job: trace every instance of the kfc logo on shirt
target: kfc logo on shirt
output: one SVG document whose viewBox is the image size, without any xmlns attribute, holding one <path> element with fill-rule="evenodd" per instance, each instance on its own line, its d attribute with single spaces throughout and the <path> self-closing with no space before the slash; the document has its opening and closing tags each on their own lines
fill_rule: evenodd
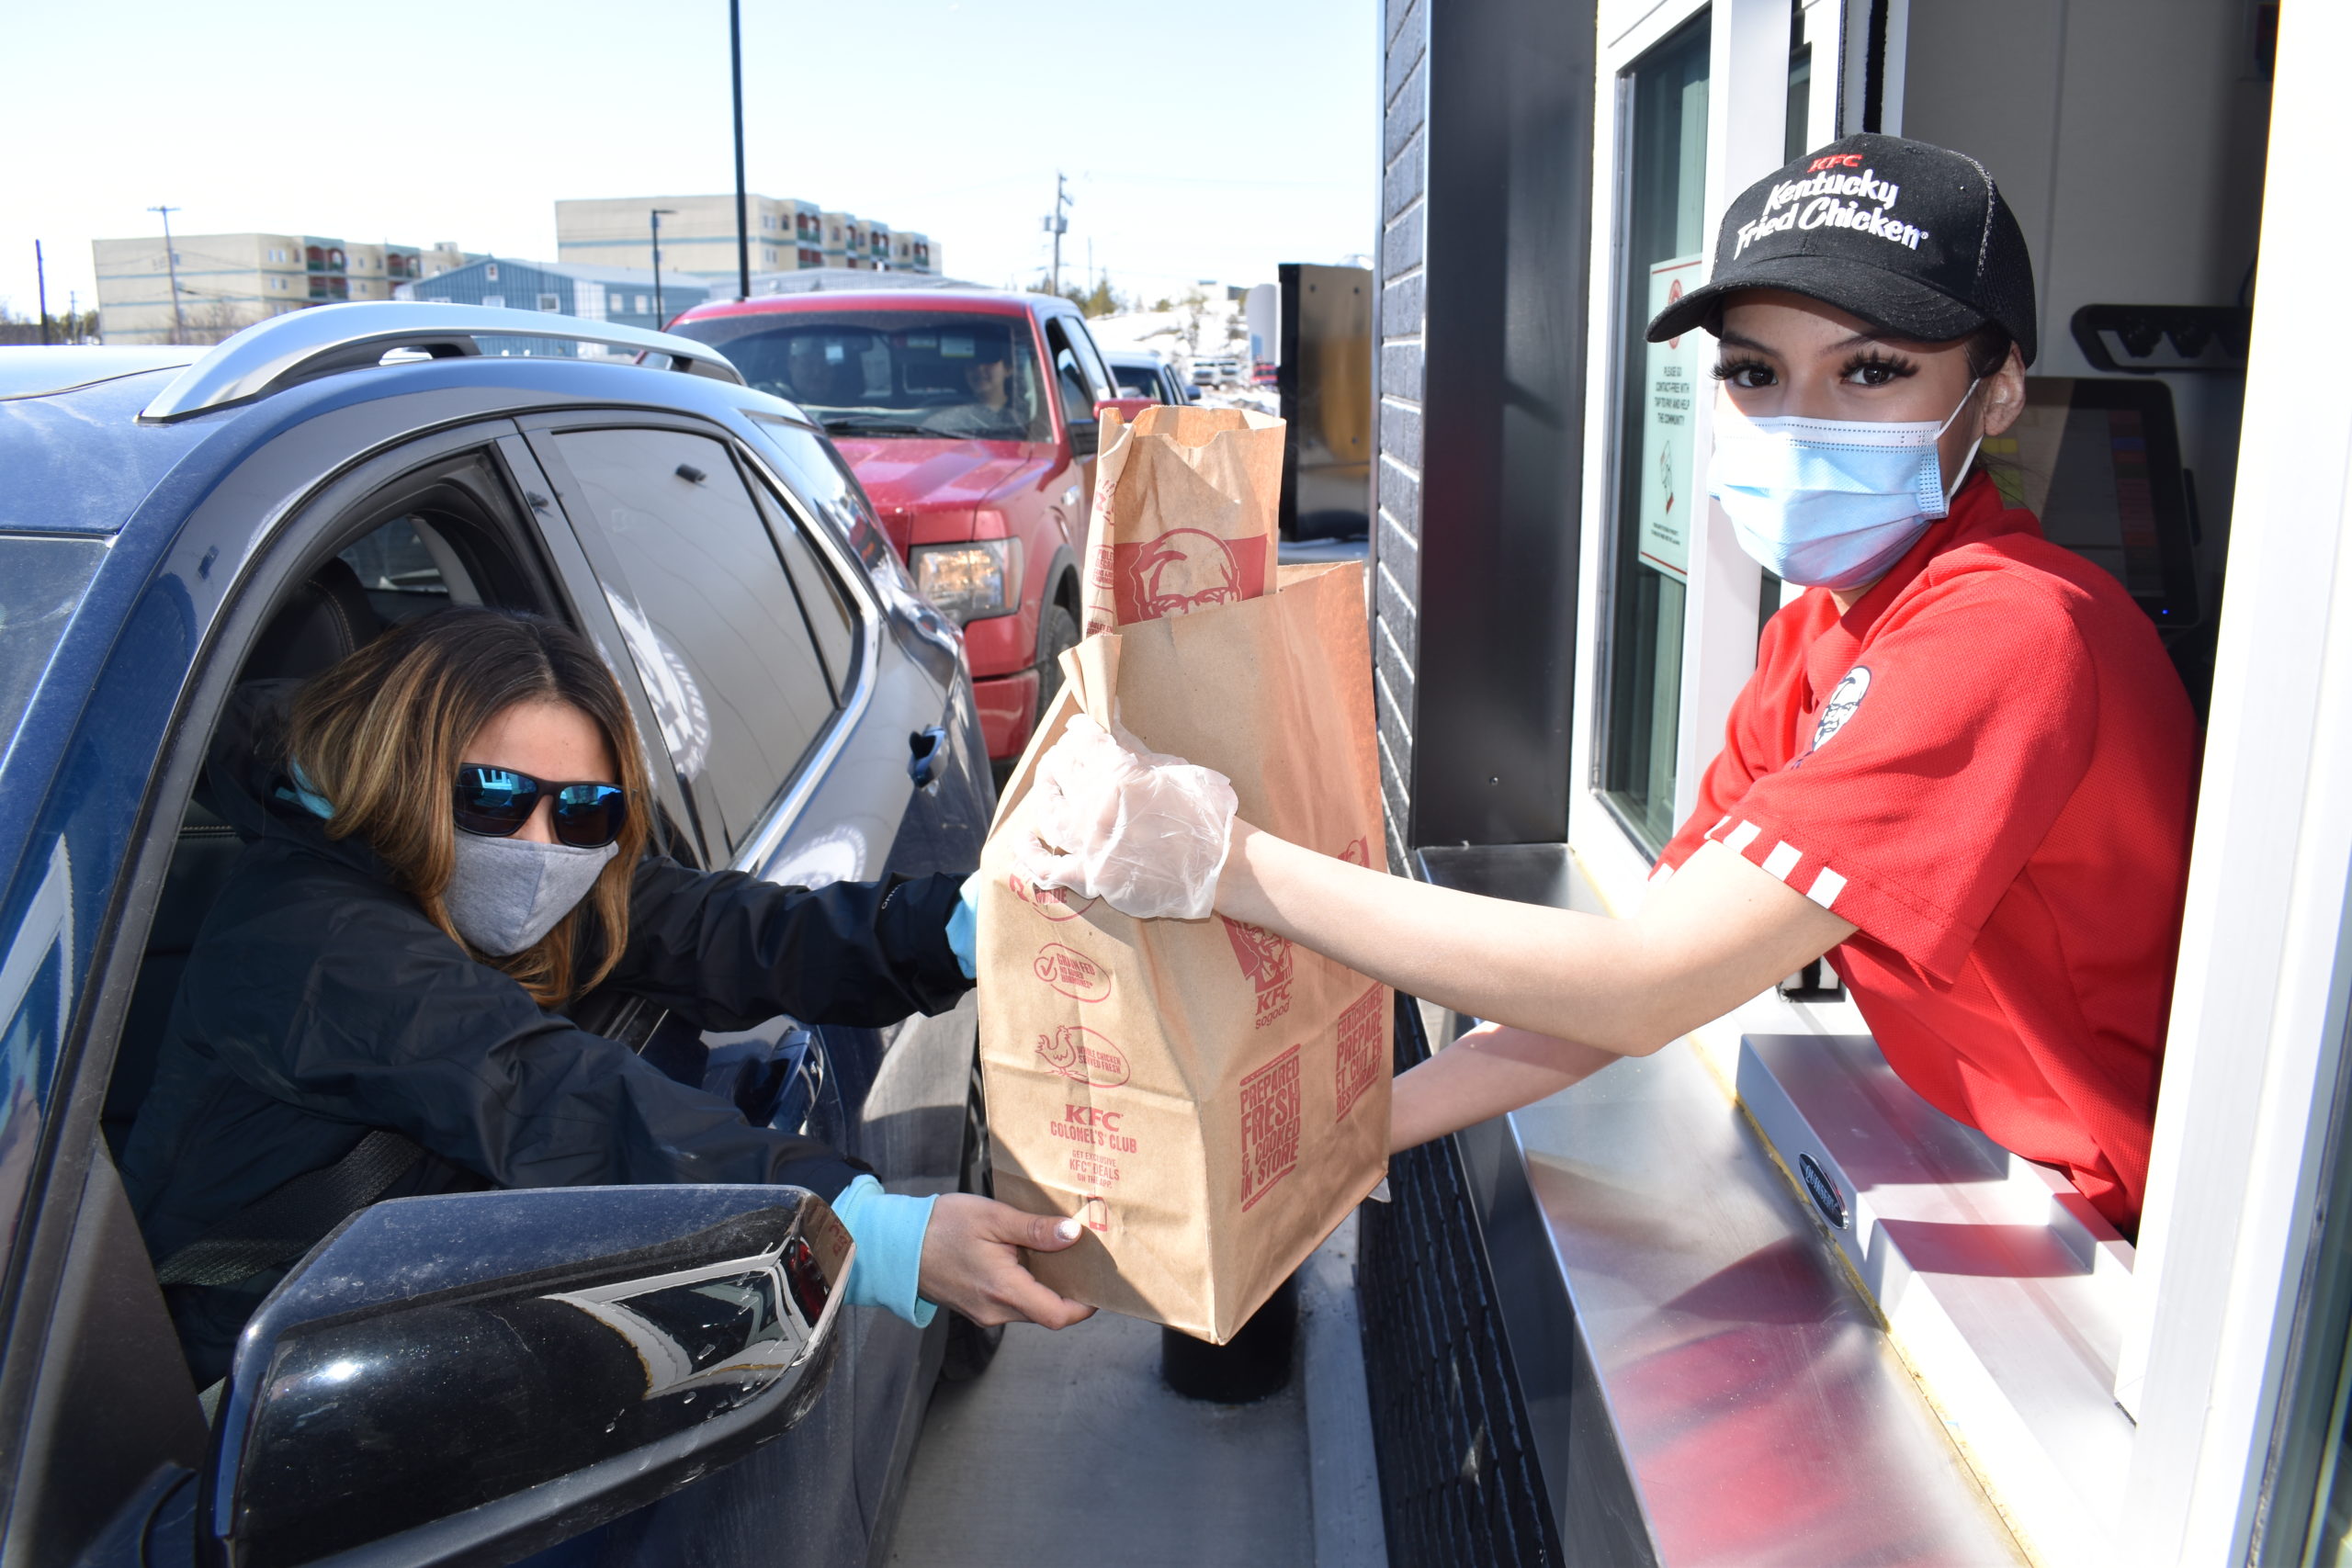
<svg viewBox="0 0 2352 1568">
<path fill-rule="evenodd" d="M 1833 692 L 1817 722 L 1808 755 L 1836 735 L 1854 716 L 1870 686 L 1872 674 L 1867 666 L 1856 665 L 1849 670 Z"/>
</svg>

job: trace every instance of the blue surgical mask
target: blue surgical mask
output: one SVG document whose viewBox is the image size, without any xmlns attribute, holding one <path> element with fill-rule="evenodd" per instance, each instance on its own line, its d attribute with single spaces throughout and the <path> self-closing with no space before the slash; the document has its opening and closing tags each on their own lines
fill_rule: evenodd
<svg viewBox="0 0 2352 1568">
<path fill-rule="evenodd" d="M 1718 416 L 1708 491 L 1721 505 L 1743 550 L 1785 581 L 1841 591 L 1872 581 L 1894 565 L 1933 521 L 1948 514 L 1950 493 L 1943 483 L 1937 443 L 1975 390 L 1975 381 L 1943 423 L 1832 421 L 1794 416 L 1747 419 L 1725 400 Z M 1964 474 L 1977 449 L 1973 443 L 1958 471 Z"/>
</svg>

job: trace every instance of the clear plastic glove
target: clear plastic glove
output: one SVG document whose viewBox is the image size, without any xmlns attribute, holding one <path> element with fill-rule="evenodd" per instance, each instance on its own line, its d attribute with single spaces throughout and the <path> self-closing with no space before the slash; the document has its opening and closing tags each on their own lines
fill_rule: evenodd
<svg viewBox="0 0 2352 1568">
<path fill-rule="evenodd" d="M 1127 747 L 1081 714 L 1041 759 L 1027 806 L 1027 833 L 1015 842 L 1015 868 L 1036 886 L 1063 888 L 1087 897 L 1098 897 L 1132 918 L 1204 919 L 1213 912 L 1215 892 L 1227 852 L 1238 798 L 1227 778 L 1213 770 Z"/>
</svg>

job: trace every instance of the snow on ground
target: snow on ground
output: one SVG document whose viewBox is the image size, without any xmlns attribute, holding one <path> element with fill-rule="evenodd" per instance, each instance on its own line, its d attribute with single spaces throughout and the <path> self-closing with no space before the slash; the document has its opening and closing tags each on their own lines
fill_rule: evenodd
<svg viewBox="0 0 2352 1568">
<path fill-rule="evenodd" d="M 1240 301 L 1228 299 L 1219 288 L 1212 298 L 1205 290 L 1186 297 L 1169 310 L 1136 310 L 1091 319 L 1088 325 L 1097 343 L 1107 352 L 1137 351 L 1156 352 L 1189 378 L 1193 355 L 1247 356 L 1249 341 Z"/>
</svg>

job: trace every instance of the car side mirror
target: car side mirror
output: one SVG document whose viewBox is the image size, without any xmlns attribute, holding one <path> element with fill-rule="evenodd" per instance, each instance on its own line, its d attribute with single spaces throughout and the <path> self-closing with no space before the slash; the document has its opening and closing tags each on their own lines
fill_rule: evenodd
<svg viewBox="0 0 2352 1568">
<path fill-rule="evenodd" d="M 1145 411 L 1159 405 L 1157 400 L 1150 398 L 1115 398 L 1097 400 L 1093 405 L 1095 418 L 1099 421 L 1106 411 L 1116 410 L 1125 423 L 1132 423 Z"/>
<path fill-rule="evenodd" d="M 369 1548 L 369 1561 L 511 1562 L 669 1494 L 789 1429 L 813 1404 L 830 1371 L 853 1242 L 826 1202 L 793 1187 L 666 1186 L 516 1190 L 394 1200 L 364 1211 L 316 1248 L 269 1296 L 243 1333 L 223 1399 L 198 1526 L 230 1568 L 292 1568 Z"/>
</svg>

